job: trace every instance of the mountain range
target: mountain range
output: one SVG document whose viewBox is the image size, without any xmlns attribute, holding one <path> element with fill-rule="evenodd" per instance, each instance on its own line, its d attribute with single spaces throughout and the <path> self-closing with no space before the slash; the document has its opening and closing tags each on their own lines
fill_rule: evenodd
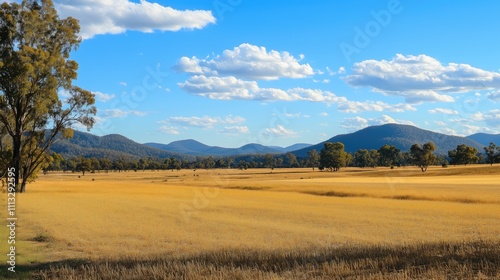
<svg viewBox="0 0 500 280">
<path fill-rule="evenodd" d="M 500 145 L 500 134 L 495 135 L 482 133 L 477 133 L 466 137 L 477 142 L 485 146 L 490 146 L 488 145 L 492 142 L 498 145 Z"/>
<path fill-rule="evenodd" d="M 495 135 L 482 133 L 471 135 L 467 137 L 453 136 L 421 129 L 410 125 L 390 124 L 371 126 L 352 133 L 338 135 L 315 145 L 305 144 L 297 144 L 287 147 L 265 146 L 258 144 L 248 144 L 238 148 L 226 148 L 215 146 L 209 146 L 191 139 L 176 141 L 169 144 L 151 143 L 141 144 L 117 134 L 98 136 L 83 132 L 75 131 L 72 139 L 62 139 L 54 144 L 50 150 L 59 153 L 66 157 L 81 156 L 98 158 L 107 157 L 112 159 L 123 157 L 133 158 L 150 157 L 164 158 L 173 156 L 187 159 L 191 159 L 197 156 L 234 156 L 254 154 L 265 154 L 269 153 L 276 154 L 291 152 L 300 157 L 307 157 L 307 152 L 313 149 L 320 151 L 325 142 L 344 142 L 346 152 L 355 152 L 360 149 L 378 149 L 386 144 L 393 145 L 402 151 L 408 151 L 413 144 L 417 143 L 421 145 L 430 141 L 435 143 L 437 148 L 436 153 L 445 154 L 450 150 L 455 149 L 457 145 L 464 144 L 474 147 L 482 152 L 482 148 L 492 142 L 500 146 L 500 134 Z"/>
<path fill-rule="evenodd" d="M 483 148 L 485 145 L 467 137 L 453 136 L 422 129 L 410 125 L 392 124 L 387 124 L 383 125 L 367 127 L 353 133 L 338 135 L 318 144 L 293 152 L 300 157 L 306 157 L 308 151 L 314 149 L 320 151 L 323 147 L 324 142 L 342 142 L 345 146 L 345 151 L 353 153 L 360 149 L 378 149 L 386 144 L 395 146 L 402 151 L 408 151 L 413 144 L 423 144 L 429 142 L 433 142 L 436 146 L 436 154 L 446 154 L 450 150 L 456 149 L 457 145 L 464 144 L 476 148 L 479 152 L 483 152 Z M 485 139 L 493 139 L 500 135 L 485 135 L 481 138 L 486 142 L 491 141 Z"/>
<path fill-rule="evenodd" d="M 219 155 L 220 156 L 229 156 L 251 154 L 264 154 L 269 153 L 276 154 L 290 152 L 311 146 L 311 144 L 305 144 L 301 143 L 286 147 L 269 146 L 265 146 L 258 144 L 248 144 L 238 148 L 226 148 L 215 146 L 209 146 L 192 139 L 176 141 L 169 144 L 149 143 L 144 144 L 144 145 L 155 148 L 161 149 L 166 151 L 175 152 L 188 155 L 201 156 Z"/>
</svg>

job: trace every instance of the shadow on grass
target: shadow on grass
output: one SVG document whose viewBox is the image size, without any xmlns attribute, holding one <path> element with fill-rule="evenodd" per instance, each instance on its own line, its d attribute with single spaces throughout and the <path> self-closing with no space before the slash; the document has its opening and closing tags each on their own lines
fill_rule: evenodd
<svg viewBox="0 0 500 280">
<path fill-rule="evenodd" d="M 99 261 L 71 260 L 18 267 L 17 275 L 10 275 L 4 265 L 0 277 L 7 279 L 309 279 L 313 278 L 318 279 L 385 279 L 389 278 L 412 279 L 497 279 L 500 275 L 500 242 L 477 242 L 420 244 L 403 246 L 390 246 L 386 245 L 368 246 L 347 245 L 339 247 L 268 251 L 236 249 L 228 249 L 184 257 L 158 256 L 143 258 L 124 258 L 117 260 L 104 259 Z"/>
</svg>

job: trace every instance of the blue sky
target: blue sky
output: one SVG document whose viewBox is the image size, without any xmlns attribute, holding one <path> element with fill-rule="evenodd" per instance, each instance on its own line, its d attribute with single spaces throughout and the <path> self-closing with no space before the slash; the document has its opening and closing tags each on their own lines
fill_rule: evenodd
<svg viewBox="0 0 500 280">
<path fill-rule="evenodd" d="M 397 122 L 448 134 L 467 135 L 479 132 L 500 133 L 500 62 L 498 52 L 500 41 L 500 1 L 429 1 L 393 0 L 359 1 L 305 1 L 215 0 L 199 1 L 55 0 L 55 4 L 62 17 L 73 16 L 81 21 L 83 42 L 72 57 L 80 64 L 78 80 L 74 84 L 96 93 L 97 123 L 90 132 L 99 135 L 118 133 L 141 143 L 150 142 L 166 143 L 183 139 L 194 139 L 209 145 L 236 147 L 249 143 L 278 146 L 285 146 L 297 143 L 318 143 L 336 135 L 355 131 L 367 126 Z"/>
</svg>

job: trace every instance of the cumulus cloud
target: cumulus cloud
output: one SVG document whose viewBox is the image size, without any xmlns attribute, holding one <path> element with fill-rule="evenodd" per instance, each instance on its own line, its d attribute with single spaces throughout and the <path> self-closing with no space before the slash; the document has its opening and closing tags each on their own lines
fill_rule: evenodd
<svg viewBox="0 0 500 280">
<path fill-rule="evenodd" d="M 200 75 L 234 76 L 240 78 L 259 80 L 276 80 L 280 78 L 304 78 L 315 74 L 312 68 L 309 64 L 301 64 L 300 61 L 303 57 L 296 58 L 286 51 L 279 52 L 274 50 L 267 51 L 266 48 L 245 43 L 231 50 L 226 50 L 220 55 L 218 55 L 211 59 L 200 59 L 196 57 L 182 57 L 174 67 L 178 71 Z"/>
<path fill-rule="evenodd" d="M 175 135 L 179 135 L 180 133 L 176 127 L 170 126 L 164 125 L 166 126 L 161 126 L 159 129 L 159 131 L 164 133 L 167 134 Z"/>
<path fill-rule="evenodd" d="M 353 69 L 353 74 L 347 75 L 344 79 L 349 85 L 359 87 L 370 87 L 375 91 L 385 94 L 405 97 L 407 103 L 437 102 L 453 102 L 454 98 L 448 94 L 453 93 L 469 92 L 476 90 L 481 90 L 496 89 L 500 88 L 500 73 L 488 71 L 473 67 L 467 64 L 463 64 L 451 63 L 444 65 L 434 58 L 423 54 L 418 56 L 397 54 L 391 61 L 381 60 L 367 60 L 354 64 Z"/>
<path fill-rule="evenodd" d="M 413 122 L 409 121 L 401 120 L 396 120 L 391 117 L 387 115 L 383 115 L 378 118 L 370 118 L 366 119 L 358 116 L 352 118 L 348 118 L 344 119 L 341 123 L 341 127 L 349 131 L 353 131 L 361 129 L 369 126 L 380 125 L 391 123 L 404 124 L 416 126 Z"/>
<path fill-rule="evenodd" d="M 340 102 L 338 106 L 338 110 L 345 113 L 356 113 L 368 111 L 374 111 L 381 112 L 385 111 L 394 112 L 416 111 L 416 108 L 411 105 L 402 103 L 394 104 L 390 104 L 379 101 L 366 101 L 362 102 L 358 101 L 346 101 L 344 102 Z"/>
<path fill-rule="evenodd" d="M 110 100 L 116 97 L 115 96 L 115 95 L 106 94 L 96 91 L 98 92 L 92 92 L 95 96 L 96 99 L 102 102 L 105 102 Z"/>
<path fill-rule="evenodd" d="M 55 6 L 61 17 L 66 17 L 70 16 L 79 19 L 81 27 L 80 35 L 85 39 L 91 38 L 100 34 L 117 34 L 132 30 L 150 33 L 156 30 L 163 31 L 177 31 L 183 29 L 200 29 L 211 23 L 215 23 L 216 20 L 211 11 L 203 10 L 177 10 L 173 8 L 142 0 L 137 3 L 127 0 L 74 0 L 70 1 L 56 1 Z"/>
<path fill-rule="evenodd" d="M 427 111 L 430 113 L 435 114 L 439 113 L 442 114 L 454 115 L 458 115 L 459 113 L 458 111 L 449 109 L 441 108 L 437 108 L 433 109 Z"/>
<path fill-rule="evenodd" d="M 491 111 L 485 113 L 484 118 L 484 120 L 488 126 L 496 128 L 500 128 L 500 109 L 496 109 L 492 110 L 489 110 Z"/>
<path fill-rule="evenodd" d="M 199 117 L 195 116 L 189 117 L 176 116 L 174 117 L 170 117 L 163 121 L 159 122 L 160 124 L 171 125 L 178 125 L 188 127 L 193 127 L 212 128 L 218 125 L 223 125 L 240 124 L 246 121 L 243 117 L 237 116 L 228 116 L 224 118 L 218 117 L 213 117 L 207 116 Z"/>
<path fill-rule="evenodd" d="M 354 113 L 365 111 L 389 111 L 393 112 L 416 111 L 414 107 L 408 104 L 389 104 L 378 101 L 377 102 L 369 101 L 362 102 L 356 101 L 350 101 L 345 97 L 338 96 L 331 92 L 318 89 L 294 88 L 288 90 L 284 90 L 276 88 L 260 88 L 256 81 L 244 81 L 233 76 L 223 77 L 196 75 L 186 81 L 178 84 L 181 88 L 190 93 L 199 96 L 220 100 L 248 100 L 271 101 L 300 101 L 321 102 L 329 104 L 337 104 L 339 110 L 343 112 Z"/>
<path fill-rule="evenodd" d="M 289 137 L 296 136 L 297 134 L 297 132 L 287 129 L 281 125 L 277 125 L 273 128 L 267 128 L 265 131 L 265 133 L 276 137 Z"/>
<path fill-rule="evenodd" d="M 495 91 L 497 92 L 492 92 L 487 94 L 486 97 L 490 100 L 494 101 L 495 102 L 500 102 L 500 91 Z"/>
<path fill-rule="evenodd" d="M 249 128 L 246 126 L 226 126 L 218 132 L 228 134 L 245 134 L 250 132 Z"/>
<path fill-rule="evenodd" d="M 106 118 L 124 118 L 130 115 L 137 116 L 143 116 L 148 115 L 144 112 L 134 110 L 130 110 L 110 109 L 106 109 L 105 111 L 104 109 L 103 117 Z"/>
</svg>

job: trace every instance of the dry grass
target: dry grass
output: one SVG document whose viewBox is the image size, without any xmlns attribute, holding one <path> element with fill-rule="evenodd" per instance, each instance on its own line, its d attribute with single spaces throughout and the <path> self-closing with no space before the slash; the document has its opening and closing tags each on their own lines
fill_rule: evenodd
<svg viewBox="0 0 500 280">
<path fill-rule="evenodd" d="M 498 266 L 500 262 L 500 244 L 488 244 L 476 242 L 474 243 L 446 244 L 442 243 L 401 246 L 344 246 L 337 248 L 321 248 L 306 250 L 280 250 L 276 251 L 236 250 L 224 250 L 179 258 L 168 256 L 161 256 L 144 259 L 127 258 L 114 261 L 107 260 L 95 261 L 75 261 L 71 263 L 54 263 L 41 268 L 32 268 L 36 279 L 237 279 L 403 279 L 488 279 L 500 277 L 500 270 Z"/>
<path fill-rule="evenodd" d="M 348 169 L 338 173 L 314 172 L 304 169 L 260 170 L 232 170 L 105 173 L 87 175 L 78 179 L 78 174 L 49 174 L 28 187 L 28 192 L 18 199 L 19 227 L 18 232 L 20 265 L 25 267 L 28 274 L 47 279 L 112 279 L 119 275 L 131 275 L 129 279 L 202 279 L 209 276 L 213 279 L 250 279 L 325 278 L 329 275 L 343 275 L 348 278 L 360 275 L 377 279 L 387 276 L 411 279 L 416 277 L 444 279 L 447 272 L 458 270 L 457 278 L 481 277 L 481 273 L 491 277 L 499 276 L 500 264 L 497 256 L 500 242 L 500 194 L 498 166 L 491 167 L 476 166 L 464 168 L 432 168 L 424 175 L 414 168 L 365 170 Z M 448 255 L 439 253 L 448 247 L 458 251 Z M 108 278 L 96 277 L 109 270 Z M 423 261 L 411 262 L 419 255 Z M 0 239 L 7 233 L 2 229 Z"/>
</svg>

